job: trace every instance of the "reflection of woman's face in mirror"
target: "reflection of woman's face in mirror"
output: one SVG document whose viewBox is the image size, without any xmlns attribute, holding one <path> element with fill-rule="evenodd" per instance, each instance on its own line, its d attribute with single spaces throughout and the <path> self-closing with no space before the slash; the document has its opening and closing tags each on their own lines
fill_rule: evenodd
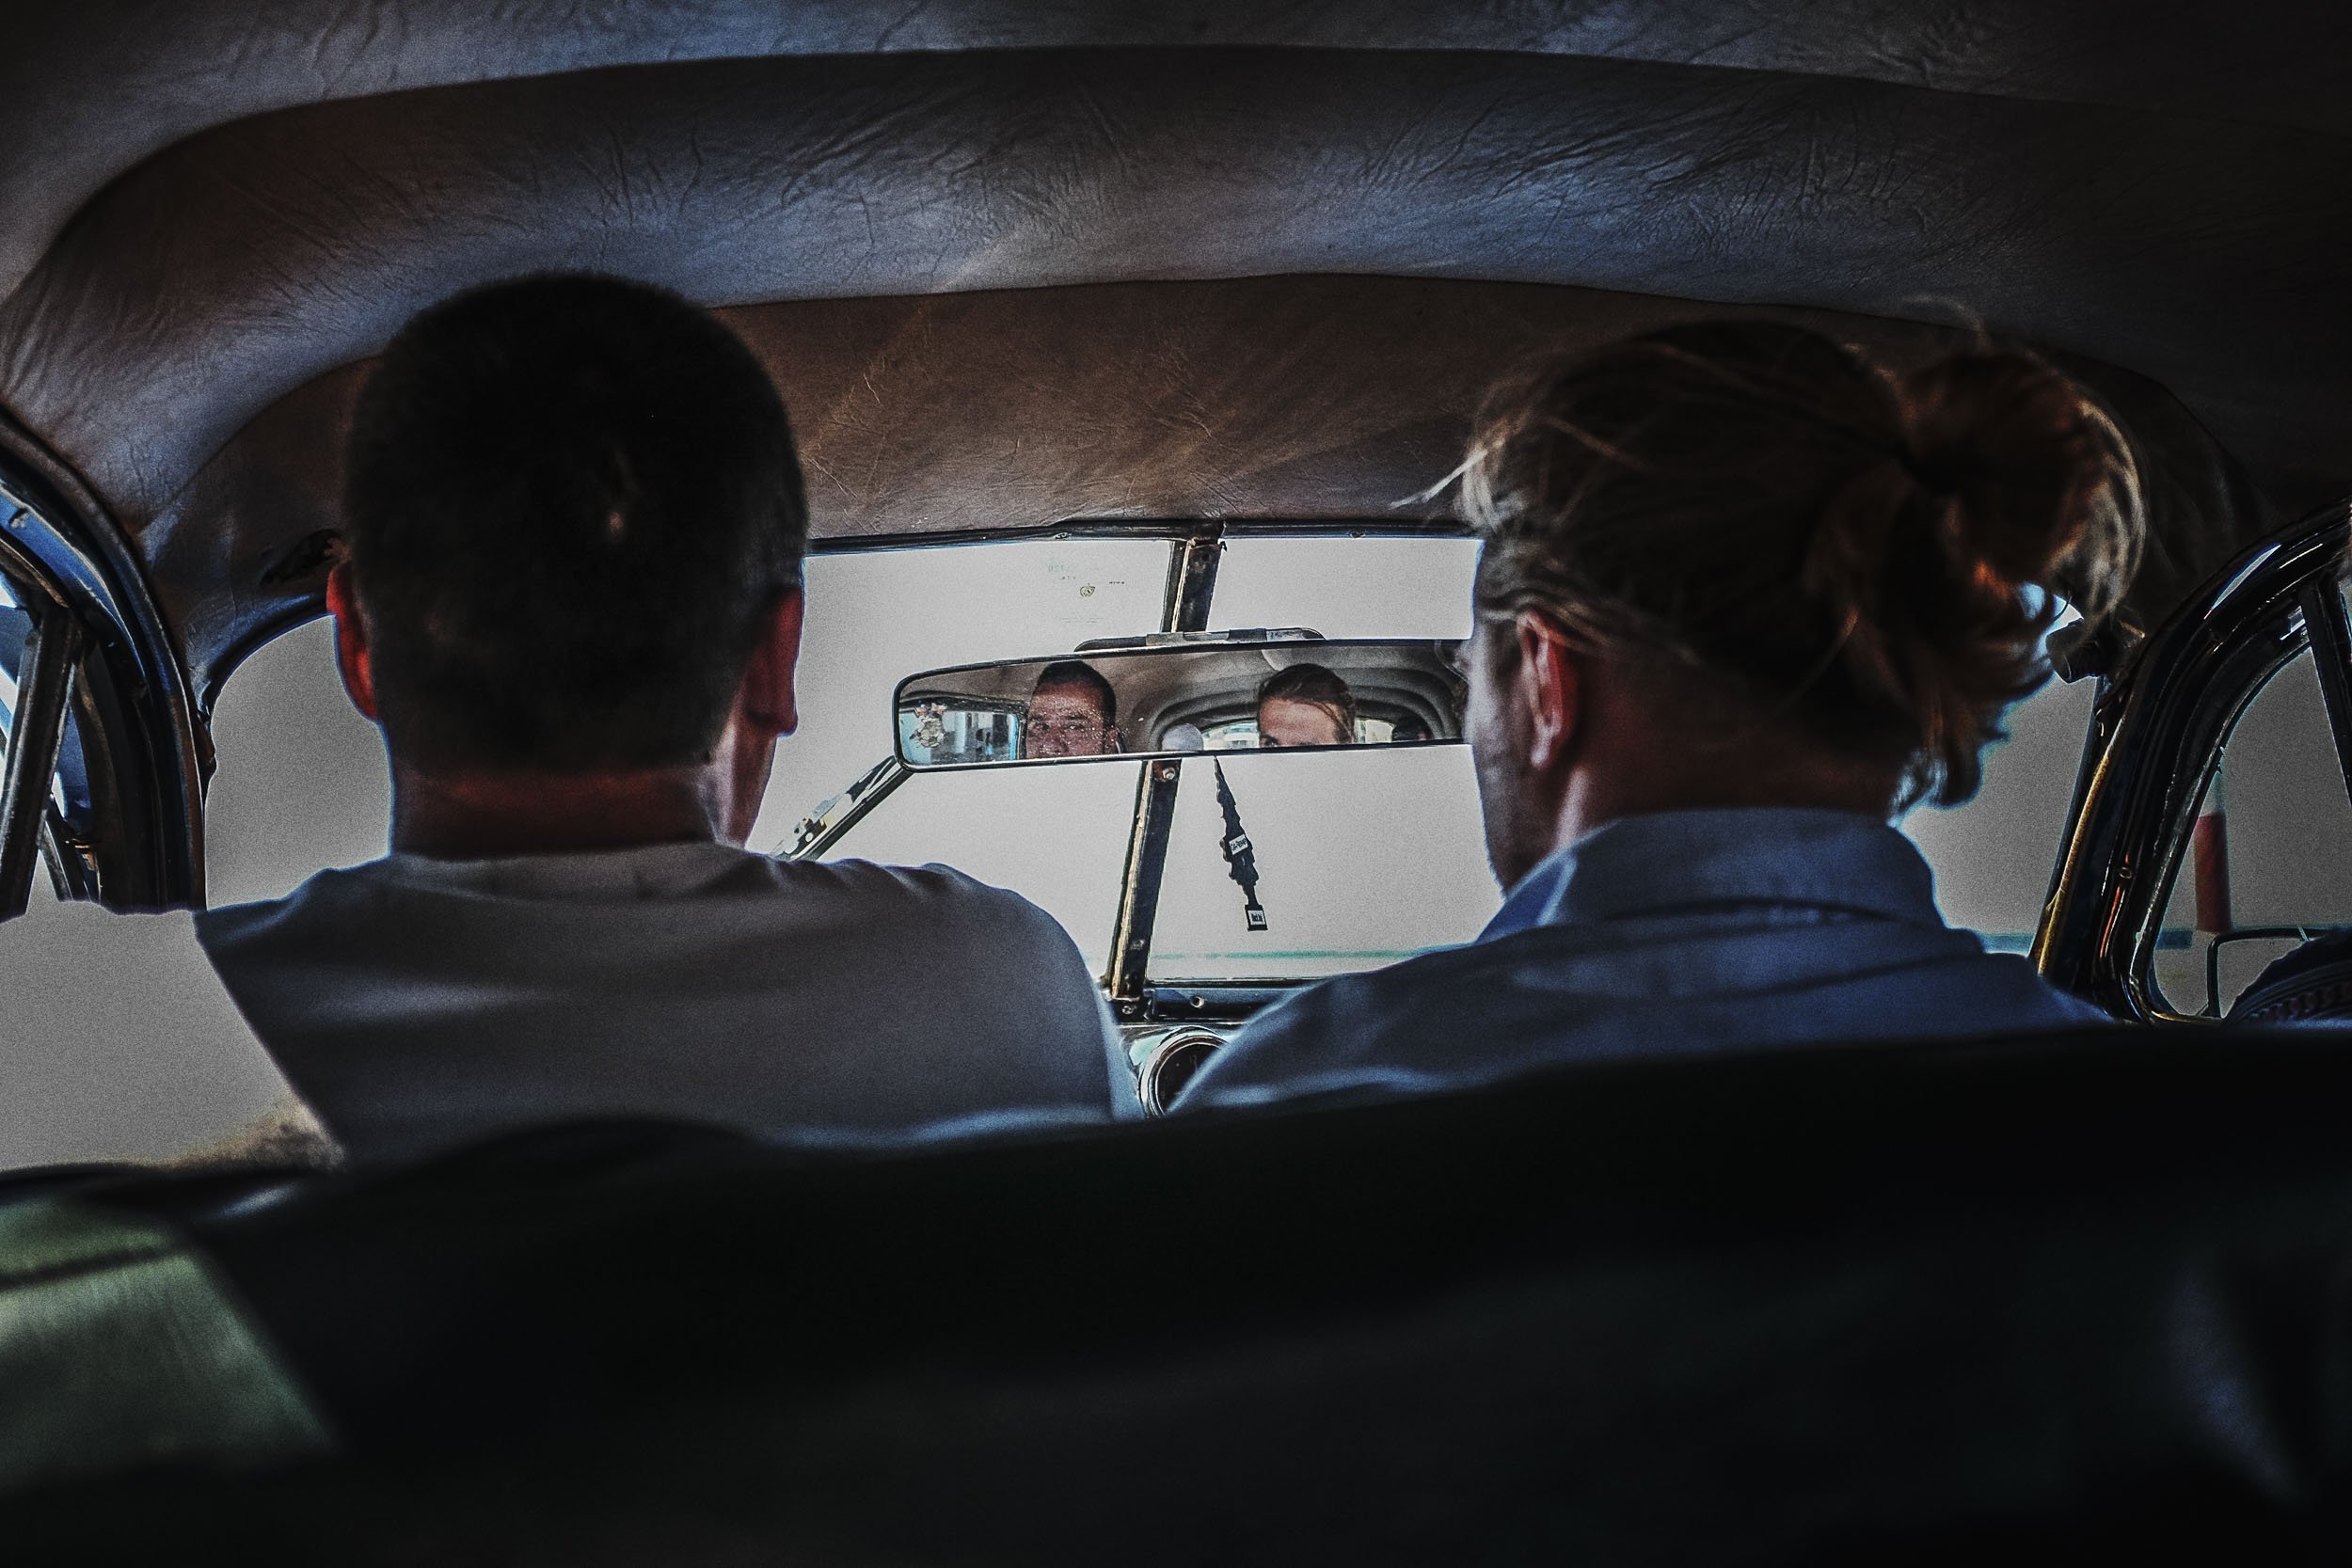
<svg viewBox="0 0 2352 1568">
<path fill-rule="evenodd" d="M 1332 707 L 1309 702 L 1279 697 L 1268 699 L 1261 705 L 1258 716 L 1259 747 L 1265 749 L 1345 745 L 1353 741 L 1340 714 Z"/>
</svg>

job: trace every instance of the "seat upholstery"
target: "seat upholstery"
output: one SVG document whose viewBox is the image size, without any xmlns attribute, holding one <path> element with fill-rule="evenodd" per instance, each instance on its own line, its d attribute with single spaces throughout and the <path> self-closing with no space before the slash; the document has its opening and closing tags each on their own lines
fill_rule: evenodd
<svg viewBox="0 0 2352 1568">
<path fill-rule="evenodd" d="M 149 1187 L 108 1199 L 197 1237 L 350 1449 L 338 1465 L 200 1488 L 150 1477 L 0 1509 L 8 1539 L 128 1560 L 164 1540 L 271 1560 L 414 1560 L 454 1540 L 502 1560 L 1971 1560 L 2028 1545 L 2343 1555 L 2352 1454 L 2351 1165 L 2338 1125 L 2352 1069 L 2339 1041 L 2304 1032 L 2156 1036 L 2120 1030 L 2057 1038 L 1845 1047 L 1557 1073 L 1470 1096 L 1340 1110 L 1275 1112 L 882 1161 L 786 1156 L 707 1134 L 628 1132 L 503 1146 L 388 1178 L 342 1178 L 259 1211 Z"/>
</svg>

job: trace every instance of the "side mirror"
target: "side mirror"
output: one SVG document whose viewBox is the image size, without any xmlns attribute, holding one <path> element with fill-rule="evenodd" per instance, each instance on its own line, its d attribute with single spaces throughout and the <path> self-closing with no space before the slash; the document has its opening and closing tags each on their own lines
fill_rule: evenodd
<svg viewBox="0 0 2352 1568">
<path fill-rule="evenodd" d="M 1458 642 L 1400 640 L 1339 640 L 1262 633 L 1175 634 L 1134 646 L 1084 649 L 1060 657 L 1000 661 L 923 672 L 901 680 L 894 696 L 898 756 L 912 770 L 1273 750 L 1320 750 L 1440 744 L 1461 740 L 1464 686 L 1454 662 Z"/>
</svg>

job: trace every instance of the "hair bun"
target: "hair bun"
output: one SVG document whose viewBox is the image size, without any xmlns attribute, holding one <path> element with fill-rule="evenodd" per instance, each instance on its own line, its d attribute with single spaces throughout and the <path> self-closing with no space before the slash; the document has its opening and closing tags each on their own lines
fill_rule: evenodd
<svg viewBox="0 0 2352 1568">
<path fill-rule="evenodd" d="M 1740 704 L 1769 722 L 1845 756 L 1901 766 L 1906 795 L 1955 803 L 1972 793 L 2006 707 L 2048 678 L 2042 641 L 2058 610 L 2052 589 L 2095 617 L 2120 601 L 2140 550 L 2138 490 L 2129 449 L 2114 421 L 2067 376 L 2027 354 L 1978 347 L 1899 379 L 1865 356 L 1803 327 L 1748 318 L 1679 325 L 1559 362 L 1487 406 L 1464 471 L 1464 503 L 1484 539 L 1477 597 L 1482 616 L 1536 611 L 1584 647 L 1640 654 L 1640 666 Z"/>
<path fill-rule="evenodd" d="M 2140 539 L 2136 468 L 2120 427 L 2078 385 L 2048 364 L 2022 353 L 1979 351 L 1947 357 L 1914 373 L 1903 386 L 1909 406 L 1909 434 L 1902 465 L 1930 496 L 1950 499 L 1948 546 L 1965 567 L 1979 569 L 2008 587 L 2039 586 L 2061 593 L 2087 615 L 2104 614 L 2119 601 L 2137 566 Z"/>
</svg>

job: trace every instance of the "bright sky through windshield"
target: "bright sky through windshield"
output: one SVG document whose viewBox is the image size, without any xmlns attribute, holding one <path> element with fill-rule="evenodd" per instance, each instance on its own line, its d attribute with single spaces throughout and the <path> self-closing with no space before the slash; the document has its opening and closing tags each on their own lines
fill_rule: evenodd
<svg viewBox="0 0 2352 1568">
<path fill-rule="evenodd" d="M 776 768 L 749 844 L 766 851 L 788 843 L 800 817 L 891 753 L 893 743 L 892 693 L 899 678 L 921 670 L 985 659 L 1057 654 L 1090 639 L 1156 631 L 1164 597 L 1168 548 L 1164 541 L 1089 541 L 1026 543 L 821 556 L 808 562 L 808 611 L 797 688 L 801 725 L 779 748 Z"/>
</svg>

